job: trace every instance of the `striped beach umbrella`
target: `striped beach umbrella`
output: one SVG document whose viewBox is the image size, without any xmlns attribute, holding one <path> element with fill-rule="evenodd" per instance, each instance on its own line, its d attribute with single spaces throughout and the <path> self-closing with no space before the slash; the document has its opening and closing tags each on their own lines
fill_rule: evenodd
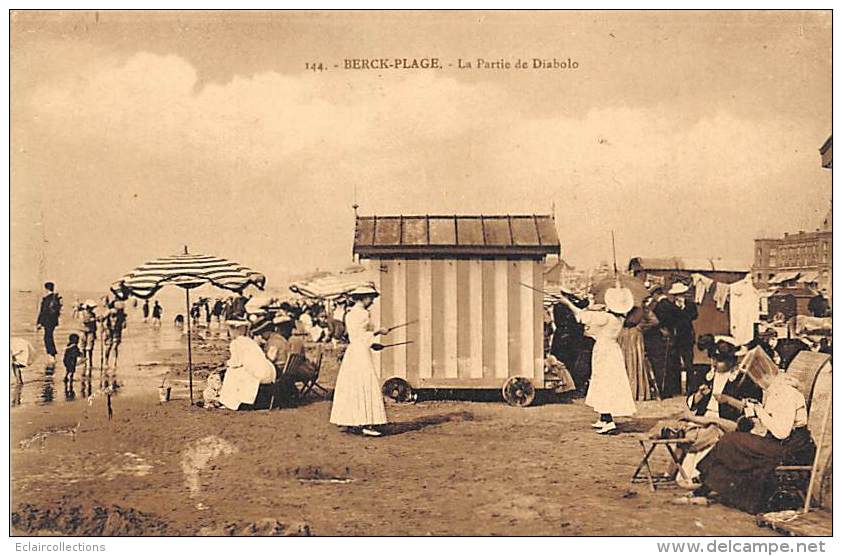
<svg viewBox="0 0 842 556">
<path fill-rule="evenodd" d="M 148 299 L 164 286 L 175 285 L 186 289 L 190 289 L 206 284 L 241 293 L 250 284 L 262 289 L 265 283 L 265 276 L 237 263 L 223 258 L 186 253 L 163 257 L 146 263 L 134 269 L 113 285 L 112 291 L 122 297 L 130 295 L 144 299 Z"/>
<path fill-rule="evenodd" d="M 224 289 L 240 293 L 250 285 L 263 289 L 266 280 L 265 276 L 238 263 L 219 257 L 188 253 L 186 246 L 183 253 L 164 257 L 150 261 L 134 269 L 112 285 L 111 290 L 119 298 L 124 299 L 133 296 L 143 299 L 149 299 L 165 286 L 173 285 L 185 289 L 186 298 L 188 338 L 188 369 L 191 406 L 193 402 L 192 371 L 192 353 L 190 307 L 190 289 L 209 284 Z"/>
</svg>

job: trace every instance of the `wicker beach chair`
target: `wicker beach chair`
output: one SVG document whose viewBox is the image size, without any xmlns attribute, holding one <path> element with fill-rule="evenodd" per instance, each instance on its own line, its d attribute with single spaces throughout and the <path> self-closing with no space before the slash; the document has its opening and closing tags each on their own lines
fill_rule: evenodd
<svg viewBox="0 0 842 556">
<path fill-rule="evenodd" d="M 802 351 L 793 360 L 788 369 L 787 373 L 798 379 L 798 388 L 804 397 L 808 414 L 808 428 L 820 451 L 823 438 L 812 413 L 816 386 L 821 371 L 832 365 L 832 358 L 829 354 L 825 354 L 808 351 Z M 775 468 L 777 487 L 770 502 L 772 506 L 781 509 L 788 506 L 798 506 L 804 504 L 808 497 L 809 486 L 813 475 L 816 471 L 816 461 L 809 465 L 781 465 Z"/>
</svg>

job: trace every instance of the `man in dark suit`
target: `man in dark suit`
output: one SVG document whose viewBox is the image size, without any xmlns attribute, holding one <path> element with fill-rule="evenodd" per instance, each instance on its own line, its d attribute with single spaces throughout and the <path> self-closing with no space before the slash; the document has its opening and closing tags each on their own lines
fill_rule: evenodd
<svg viewBox="0 0 842 556">
<path fill-rule="evenodd" d="M 680 317 L 680 310 L 669 296 L 659 292 L 653 299 L 652 311 L 659 322 L 658 331 L 661 337 L 660 345 L 653 346 L 654 349 L 649 352 L 652 357 L 653 368 L 662 398 L 670 397 L 680 393 L 680 372 L 676 364 L 677 357 L 676 346 L 676 324 Z"/>
<path fill-rule="evenodd" d="M 659 330 L 664 340 L 663 355 L 660 359 L 663 363 L 653 361 L 653 367 L 662 397 L 670 397 L 681 393 L 681 372 L 683 368 L 687 372 L 688 380 L 693 376 L 693 348 L 695 337 L 693 322 L 698 316 L 696 304 L 682 297 L 690 290 L 684 283 L 675 282 L 666 295 L 659 295 L 654 299 L 653 312 L 659 322 Z"/>
<path fill-rule="evenodd" d="M 688 384 L 696 384 L 693 365 L 694 355 L 694 347 L 696 340 L 694 322 L 698 317 L 698 309 L 695 303 L 688 297 L 689 287 L 683 283 L 677 282 L 672 285 L 669 291 L 670 298 L 677 308 L 677 317 L 674 323 L 675 331 L 674 343 L 675 347 L 675 354 L 674 363 L 678 365 L 676 371 L 680 390 L 680 373 L 682 369 L 686 374 Z"/>
<path fill-rule="evenodd" d="M 54 339 L 54 330 L 58 326 L 60 314 L 62 306 L 61 297 L 54 291 L 55 287 L 51 281 L 44 284 L 45 294 L 41 301 L 37 318 L 36 328 L 44 330 L 44 341 L 45 349 L 49 357 L 49 365 L 54 366 L 57 352 Z"/>
</svg>

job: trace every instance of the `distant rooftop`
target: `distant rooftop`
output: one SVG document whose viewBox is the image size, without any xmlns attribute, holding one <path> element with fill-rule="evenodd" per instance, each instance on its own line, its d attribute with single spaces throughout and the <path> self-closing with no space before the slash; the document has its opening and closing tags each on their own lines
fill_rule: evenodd
<svg viewBox="0 0 842 556">
<path fill-rule="evenodd" d="M 446 257 L 490 256 L 539 258 L 551 254 L 560 254 L 560 243 L 553 218 L 548 215 L 426 215 L 422 216 L 393 215 L 389 216 L 359 216 L 356 220 L 353 253 L 363 257 L 399 256 Z"/>
<path fill-rule="evenodd" d="M 629 263 L 629 269 L 632 270 L 640 269 L 645 270 L 676 270 L 694 272 L 737 272 L 748 273 L 750 270 L 750 266 L 736 261 L 717 259 L 687 258 L 679 258 L 675 257 L 667 258 L 657 258 L 637 257 L 631 259 Z"/>
</svg>

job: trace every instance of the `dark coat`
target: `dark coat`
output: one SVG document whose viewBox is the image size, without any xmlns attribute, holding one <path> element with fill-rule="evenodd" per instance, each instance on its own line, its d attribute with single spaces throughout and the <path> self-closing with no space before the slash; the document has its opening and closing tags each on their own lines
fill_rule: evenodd
<svg viewBox="0 0 842 556">
<path fill-rule="evenodd" d="M 664 297 L 654 305 L 653 311 L 659 322 L 659 326 L 668 332 L 669 336 L 671 336 L 676 346 L 683 347 L 692 346 L 695 341 L 695 332 L 693 323 L 698 317 L 698 309 L 696 304 L 692 301 L 688 300 L 683 308 L 679 308 L 674 302 Z"/>
<path fill-rule="evenodd" d="M 37 324 L 46 328 L 54 328 L 58 326 L 61 309 L 61 298 L 58 294 L 53 292 L 44 296 L 41 301 L 37 320 Z"/>
<path fill-rule="evenodd" d="M 685 347 L 692 346 L 695 342 L 695 331 L 693 322 L 698 318 L 698 312 L 697 305 L 692 301 L 688 300 L 683 308 L 679 308 L 679 318 L 675 325 L 675 331 L 676 345 Z"/>
<path fill-rule="evenodd" d="M 555 329 L 552 338 L 550 352 L 570 368 L 575 363 L 576 357 L 576 351 L 580 348 L 584 334 L 584 326 L 578 322 L 574 314 L 571 309 L 562 303 L 557 303 L 553 308 L 553 318 Z"/>
<path fill-rule="evenodd" d="M 739 400 L 750 399 L 761 401 L 763 394 L 762 389 L 743 372 L 739 372 L 734 380 L 729 380 L 723 389 L 723 393 Z M 723 403 L 719 405 L 719 413 L 720 417 L 736 422 L 742 414 L 739 411 L 731 406 Z M 703 416 L 707 410 L 708 405 L 712 397 L 712 393 L 705 396 L 697 403 L 691 404 L 690 408 L 696 415 Z M 701 384 L 706 384 L 712 391 L 713 385 L 713 376 L 714 372 L 711 371 L 706 374 L 705 381 Z"/>
</svg>

